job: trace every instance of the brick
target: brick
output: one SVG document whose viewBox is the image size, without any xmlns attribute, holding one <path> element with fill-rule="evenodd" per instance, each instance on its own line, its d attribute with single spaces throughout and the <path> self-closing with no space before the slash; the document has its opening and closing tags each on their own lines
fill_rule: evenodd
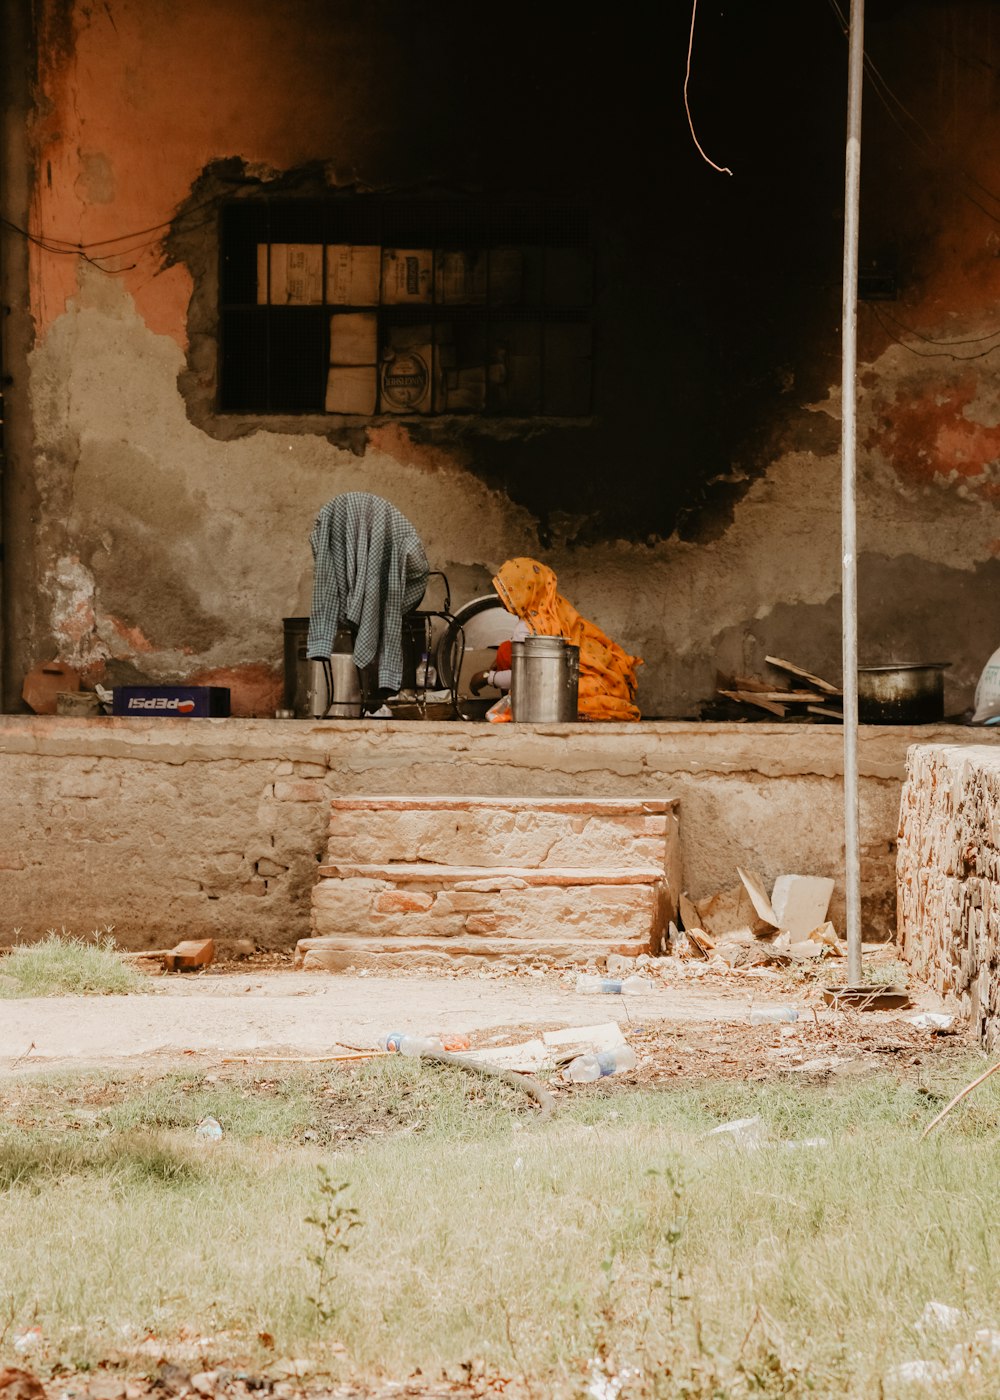
<svg viewBox="0 0 1000 1400">
<path fill-rule="evenodd" d="M 390 891 L 376 895 L 372 906 L 377 913 L 398 913 L 425 912 L 433 906 L 435 900 L 433 895 L 425 892 Z"/>
<path fill-rule="evenodd" d="M 312 802 L 322 800 L 326 794 L 325 785 L 314 779 L 305 779 L 294 781 L 276 781 L 274 785 L 274 800 L 285 802 Z"/>
</svg>

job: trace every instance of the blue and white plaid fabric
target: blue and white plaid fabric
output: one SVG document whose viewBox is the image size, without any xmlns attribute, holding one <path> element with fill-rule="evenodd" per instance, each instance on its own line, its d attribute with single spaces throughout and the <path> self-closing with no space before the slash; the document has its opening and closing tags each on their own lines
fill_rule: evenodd
<svg viewBox="0 0 1000 1400">
<path fill-rule="evenodd" d="M 378 686 L 398 692 L 402 681 L 402 618 L 419 604 L 426 589 L 429 567 L 419 535 L 409 520 L 389 502 L 371 493 L 349 492 L 335 497 L 319 511 L 310 539 L 314 561 L 314 583 L 307 648 L 309 658 L 330 657 L 338 627 L 346 620 L 356 628 L 353 660 L 362 668 L 378 657 Z"/>
</svg>

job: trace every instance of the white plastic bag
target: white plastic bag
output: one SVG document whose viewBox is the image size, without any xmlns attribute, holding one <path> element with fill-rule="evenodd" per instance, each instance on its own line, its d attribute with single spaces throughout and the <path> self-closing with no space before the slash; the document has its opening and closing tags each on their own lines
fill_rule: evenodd
<svg viewBox="0 0 1000 1400">
<path fill-rule="evenodd" d="M 982 671 L 976 690 L 974 703 L 975 707 L 971 723 L 987 725 L 1000 723 L 1000 648 L 989 659 Z"/>
</svg>

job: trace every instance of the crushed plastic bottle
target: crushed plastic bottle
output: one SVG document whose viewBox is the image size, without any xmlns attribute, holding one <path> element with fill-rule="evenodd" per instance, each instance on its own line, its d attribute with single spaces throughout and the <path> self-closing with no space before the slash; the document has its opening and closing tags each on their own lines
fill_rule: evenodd
<svg viewBox="0 0 1000 1400">
<path fill-rule="evenodd" d="M 752 1009 L 750 1013 L 750 1025 L 756 1025 L 778 1023 L 790 1024 L 798 1021 L 799 1013 L 795 1008 L 787 1006 L 763 1008 Z"/>
<path fill-rule="evenodd" d="M 409 1057 L 416 1057 L 430 1053 L 443 1053 L 444 1047 L 441 1039 L 436 1036 L 421 1036 L 409 1035 L 396 1031 L 382 1036 L 378 1042 L 381 1049 L 402 1054 Z"/>
<path fill-rule="evenodd" d="M 576 979 L 575 990 L 579 993 L 617 994 L 642 992 L 650 989 L 651 985 L 648 979 L 635 975 L 622 979 L 605 978 L 593 975 L 579 974 Z"/>
<path fill-rule="evenodd" d="M 223 1133 L 222 1127 L 218 1120 L 210 1116 L 200 1121 L 196 1129 L 196 1138 L 203 1143 L 209 1143 L 221 1140 Z"/>
<path fill-rule="evenodd" d="M 637 1059 L 634 1051 L 630 1046 L 626 1045 L 599 1052 L 589 1052 L 574 1059 L 564 1071 L 565 1078 L 575 1083 L 593 1082 L 603 1077 L 636 1067 Z"/>
</svg>

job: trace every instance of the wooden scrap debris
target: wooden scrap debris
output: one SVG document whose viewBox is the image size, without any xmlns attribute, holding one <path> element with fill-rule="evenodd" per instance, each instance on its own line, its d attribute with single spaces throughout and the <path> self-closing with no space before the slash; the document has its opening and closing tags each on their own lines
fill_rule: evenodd
<svg viewBox="0 0 1000 1400">
<path fill-rule="evenodd" d="M 147 950 L 127 953 L 123 955 L 133 961 L 158 961 L 166 971 L 189 971 L 210 965 L 214 959 L 214 941 L 210 939 L 198 939 L 194 940 L 183 940 L 171 949 Z"/>
<path fill-rule="evenodd" d="M 748 710 L 750 714 L 727 717 L 762 718 L 760 711 L 780 719 L 814 723 L 822 721 L 842 721 L 842 709 L 837 707 L 842 691 L 822 678 L 790 662 L 768 655 L 765 662 L 784 673 L 783 683 L 761 677 L 716 674 L 717 695 Z"/>
</svg>

